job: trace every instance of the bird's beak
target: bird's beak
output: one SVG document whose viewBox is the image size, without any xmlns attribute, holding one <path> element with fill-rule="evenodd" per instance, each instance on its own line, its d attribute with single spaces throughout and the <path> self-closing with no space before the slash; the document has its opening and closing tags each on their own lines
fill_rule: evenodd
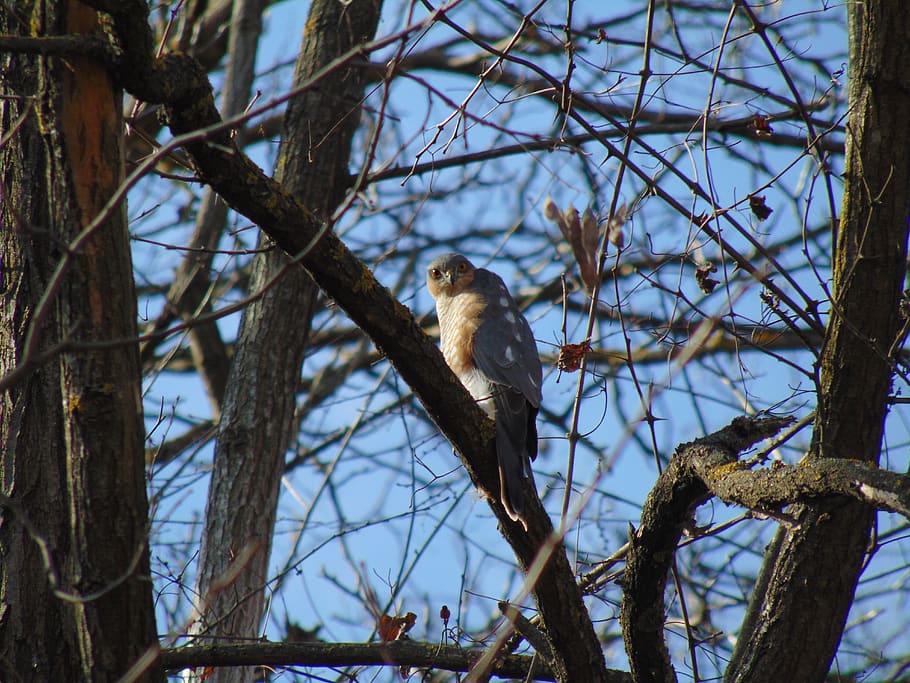
<svg viewBox="0 0 910 683">
<path fill-rule="evenodd" d="M 443 283 L 447 286 L 453 285 L 454 281 L 454 273 L 449 270 L 443 270 Z"/>
</svg>

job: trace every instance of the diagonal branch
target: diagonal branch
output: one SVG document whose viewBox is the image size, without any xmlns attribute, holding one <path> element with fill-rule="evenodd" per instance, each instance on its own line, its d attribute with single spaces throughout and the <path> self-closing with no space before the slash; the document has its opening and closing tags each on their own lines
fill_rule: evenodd
<svg viewBox="0 0 910 683">
<path fill-rule="evenodd" d="M 445 363 L 437 347 L 420 328 L 410 311 L 393 297 L 331 230 L 331 224 L 313 214 L 238 150 L 215 108 L 211 84 L 200 65 L 184 55 L 169 55 L 155 60 L 147 22 L 148 10 L 145 0 L 88 0 L 88 4 L 111 15 L 114 41 L 120 54 L 118 74 L 125 88 L 143 100 L 163 103 L 174 135 L 204 130 L 210 133 L 187 143 L 186 149 L 198 167 L 199 174 L 230 206 L 257 224 L 278 246 L 301 263 L 319 285 L 374 342 L 413 390 L 431 417 L 457 449 L 473 482 L 484 491 L 497 491 L 498 483 L 492 426 Z M 560 680 L 605 680 L 603 655 L 563 548 L 559 542 L 534 589 L 543 621 L 558 658 L 554 660 Z M 510 520 L 494 495 L 489 500 L 504 535 L 524 568 L 531 566 L 539 550 L 553 534 L 552 522 L 535 496 L 529 508 L 529 533 Z M 368 47 L 361 45 L 323 68 L 311 81 L 315 85 L 324 74 L 359 60 Z M 426 21 L 436 20 L 434 12 Z"/>
</svg>

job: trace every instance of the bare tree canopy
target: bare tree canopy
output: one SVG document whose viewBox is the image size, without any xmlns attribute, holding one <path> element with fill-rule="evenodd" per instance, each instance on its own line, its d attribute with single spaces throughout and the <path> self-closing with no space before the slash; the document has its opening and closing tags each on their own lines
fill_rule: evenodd
<svg viewBox="0 0 910 683">
<path fill-rule="evenodd" d="M 0 294 L 0 680 L 300 680 L 809 681 L 904 680 L 910 667 L 908 330 L 907 245 L 910 211 L 910 12 L 888 0 L 838 4 L 823 0 L 598 2 L 247 0 L 32 0 L 0 4 Z M 502 506 L 494 423 L 452 372 L 438 349 L 439 327 L 425 277 L 434 258 L 454 251 L 501 276 L 533 330 L 544 371 L 535 462 L 520 517 Z"/>
</svg>

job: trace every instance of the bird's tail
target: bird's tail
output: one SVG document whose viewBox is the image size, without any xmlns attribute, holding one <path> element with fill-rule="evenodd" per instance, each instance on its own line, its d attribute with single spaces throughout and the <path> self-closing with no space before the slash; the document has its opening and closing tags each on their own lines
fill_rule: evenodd
<svg viewBox="0 0 910 683">
<path fill-rule="evenodd" d="M 498 434 L 496 443 L 500 480 L 500 500 L 507 514 L 512 520 L 520 523 L 527 532 L 527 523 L 524 518 L 526 493 L 525 488 L 525 481 L 530 475 L 529 468 L 526 464 L 528 459 L 523 447 L 519 451 L 515 446 L 504 434 Z"/>
<path fill-rule="evenodd" d="M 525 480 L 532 477 L 530 463 L 531 458 L 537 454 L 535 409 L 530 405 L 523 394 L 513 389 L 505 389 L 494 393 L 496 432 L 496 447 L 500 478 L 500 500 L 509 517 L 514 521 L 522 524 L 527 532 L 528 527 L 524 514 L 526 510 L 526 499 L 530 494 Z"/>
</svg>

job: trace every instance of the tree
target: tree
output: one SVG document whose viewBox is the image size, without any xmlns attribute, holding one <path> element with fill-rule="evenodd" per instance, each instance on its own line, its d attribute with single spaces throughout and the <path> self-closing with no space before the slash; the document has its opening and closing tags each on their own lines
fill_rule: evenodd
<svg viewBox="0 0 910 683">
<path fill-rule="evenodd" d="M 4 7 L 3 48 L 23 63 L 64 70 L 75 59 L 105 65 L 111 80 L 128 92 L 130 179 L 107 188 L 105 221 L 124 209 L 115 189 L 131 187 L 136 292 L 144 328 L 57 326 L 40 350 L 30 351 L 31 321 L 4 326 L 4 441 L 24 455 L 4 459 L 4 532 L 31 538 L 32 567 L 42 546 L 63 554 L 65 519 L 53 533 L 32 523 L 47 516 L 5 484 L 33 467 L 24 460 L 47 434 L 17 431 L 18 396 L 54 378 L 49 369 L 83 362 L 100 346 L 143 362 L 152 512 L 150 534 L 159 630 L 165 633 L 164 668 L 215 666 L 206 678 L 249 680 L 252 665 L 338 667 L 357 680 L 361 667 L 386 665 L 456 671 L 551 680 L 676 680 L 678 668 L 696 680 L 849 679 L 874 667 L 882 680 L 899 678 L 908 658 L 903 571 L 908 500 L 902 407 L 907 309 L 903 293 L 909 206 L 905 135 L 907 20 L 896 3 L 872 2 L 840 8 L 818 3 L 635 3 L 620 9 L 579 2 L 522 8 L 494 3 L 312 2 L 294 72 L 254 68 L 253 54 L 270 51 L 289 2 L 175 3 L 149 13 L 144 1 L 89 0 L 104 26 L 104 39 L 72 36 L 58 24 L 23 39 L 23 17 Z M 552 369 L 541 412 L 542 454 L 535 468 L 543 504 L 531 506 L 527 533 L 490 499 L 501 536 L 470 492 L 498 490 L 490 424 L 449 372 L 431 338 L 429 309 L 421 272 L 434 254 L 455 248 L 513 282 Z M 120 280 L 88 272 L 81 299 L 46 276 L 29 289 L 6 289 L 7 311 L 100 300 L 123 315 Z M 148 538 L 137 450 L 113 484 L 72 490 L 93 521 L 129 481 L 129 539 L 140 549 Z M 4 176 L 4 223 L 46 229 L 62 191 L 39 214 L 21 176 L 42 166 L 11 163 Z M 30 132 L 49 150 L 65 150 L 73 128 L 42 138 L 44 119 L 4 99 L 3 154 L 25 156 Z M 45 390 L 26 405 L 53 405 L 63 434 L 84 417 L 78 408 Z M 84 244 L 66 232 L 67 249 L 38 262 L 75 272 Z M 142 632 L 115 635 L 132 645 L 116 672 L 137 663 L 151 642 L 148 619 Z M 105 590 L 142 585 L 144 554 L 127 571 L 103 577 Z M 64 609 L 44 571 L 42 618 Z M 111 361 L 116 386 L 138 386 L 136 372 Z M 57 466 L 71 456 L 60 438 L 44 450 Z M 454 447 L 471 483 L 460 476 L 437 428 Z M 127 417 L 96 425 L 110 439 Z M 108 544 L 73 549 L 74 563 Z M 102 261 L 128 266 L 122 248 Z M 210 487 L 204 515 L 196 481 Z M 239 644 L 265 635 L 290 642 Z M 131 604 L 151 604 L 147 585 Z M 203 520 L 179 532 L 188 513 Z M 260 35 L 264 11 L 276 22 Z M 212 83 L 224 83 L 218 109 Z"/>
<path fill-rule="evenodd" d="M 137 314 L 125 210 L 121 200 L 123 127 L 120 90 L 103 62 L 89 54 L 72 55 L 68 61 L 38 56 L 24 60 L 5 54 L 2 85 L 2 233 L 4 312 L 0 326 L 4 388 L 0 421 L 3 522 L 0 528 L 0 666 L 4 680 L 118 680 L 129 671 L 135 680 L 163 678 L 147 669 L 158 653 L 150 577 L 139 358 L 136 344 L 121 341 L 137 337 Z M 96 13 L 76 3 L 34 3 L 0 11 L 2 33 L 89 36 L 99 30 Z"/>
</svg>

